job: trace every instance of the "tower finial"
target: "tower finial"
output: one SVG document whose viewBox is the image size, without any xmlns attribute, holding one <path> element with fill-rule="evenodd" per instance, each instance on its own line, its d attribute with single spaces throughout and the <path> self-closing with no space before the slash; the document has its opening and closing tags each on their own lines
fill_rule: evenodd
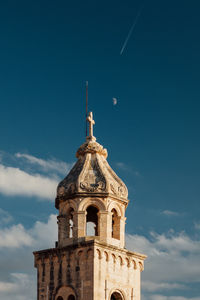
<svg viewBox="0 0 200 300">
<path fill-rule="evenodd" d="M 87 118 L 87 120 L 89 124 L 89 137 L 88 135 L 87 139 L 94 139 L 93 132 L 93 126 L 95 123 L 95 122 L 93 118 L 93 113 L 91 112 L 89 112 L 89 114 Z"/>
</svg>

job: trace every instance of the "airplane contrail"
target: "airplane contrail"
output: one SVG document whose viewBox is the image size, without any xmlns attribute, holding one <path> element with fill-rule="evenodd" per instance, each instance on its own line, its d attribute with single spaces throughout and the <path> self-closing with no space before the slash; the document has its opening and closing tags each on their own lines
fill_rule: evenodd
<svg viewBox="0 0 200 300">
<path fill-rule="evenodd" d="M 122 55 L 125 49 L 129 39 L 136 25 L 141 14 L 144 7 L 144 3 L 141 8 L 138 12 L 136 17 L 131 27 L 127 36 L 120 52 L 120 55 Z"/>
</svg>

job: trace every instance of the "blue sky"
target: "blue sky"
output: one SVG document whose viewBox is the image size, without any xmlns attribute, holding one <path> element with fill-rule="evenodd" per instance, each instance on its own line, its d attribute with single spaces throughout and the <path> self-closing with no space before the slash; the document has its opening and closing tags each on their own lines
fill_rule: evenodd
<svg viewBox="0 0 200 300">
<path fill-rule="evenodd" d="M 0 118 L 0 134 L 1 138 L 0 153 L 0 251 L 1 255 L 0 296 L 7 300 L 13 299 L 13 295 L 21 300 L 29 293 L 31 287 L 34 300 L 36 288 L 31 250 L 52 246 L 56 237 L 56 227 L 54 202 L 56 183 L 63 178 L 75 161 L 75 151 L 85 140 L 85 81 L 89 80 L 89 110 L 92 110 L 96 121 L 94 133 L 98 141 L 108 149 L 108 162 L 128 186 L 130 202 L 127 211 L 127 248 L 144 252 L 149 255 L 143 275 L 143 300 L 199 300 L 200 256 L 200 210 L 199 199 L 200 159 L 199 120 L 200 106 L 199 72 L 200 68 L 200 3 L 196 1 L 126 1 L 15 1 L 11 0 L 0 4 L 0 97 L 1 101 Z M 130 38 L 121 56 L 120 52 L 130 29 L 144 2 L 144 7 Z M 117 104 L 113 105 L 113 98 L 117 98 Z M 11 264 L 10 255 L 15 258 Z"/>
</svg>

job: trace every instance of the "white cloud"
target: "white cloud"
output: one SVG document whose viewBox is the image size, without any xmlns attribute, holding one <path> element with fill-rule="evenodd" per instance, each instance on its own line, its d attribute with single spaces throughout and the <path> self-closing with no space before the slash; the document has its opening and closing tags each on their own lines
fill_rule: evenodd
<svg viewBox="0 0 200 300">
<path fill-rule="evenodd" d="M 146 298 L 147 297 L 143 297 L 143 300 L 200 300 L 200 298 L 198 297 L 192 297 L 192 298 L 190 297 L 188 298 L 180 296 L 172 296 L 156 295 L 157 294 L 149 296 Z"/>
<path fill-rule="evenodd" d="M 13 221 L 13 219 L 11 215 L 6 211 L 0 208 L 0 225 L 7 224 Z"/>
<path fill-rule="evenodd" d="M 122 162 L 117 162 L 116 165 L 118 168 L 124 171 L 126 171 L 132 174 L 137 177 L 141 177 L 141 174 L 137 171 L 132 170 L 132 168 L 124 163 Z"/>
<path fill-rule="evenodd" d="M 6 292 L 15 291 L 17 289 L 17 285 L 15 283 L 7 282 L 0 282 L 0 293 L 2 292 Z"/>
<path fill-rule="evenodd" d="M 33 240 L 30 235 L 29 235 L 21 224 L 17 224 L 19 225 L 13 225 L 12 227 L 3 229 L 0 230 L 0 248 L 18 248 L 22 246 L 30 246 L 33 244 Z"/>
<path fill-rule="evenodd" d="M 164 291 L 171 287 L 180 291 L 180 295 L 182 295 L 181 291 L 185 285 L 186 290 L 191 282 L 195 283 L 200 282 L 200 240 L 192 238 L 183 232 L 177 234 L 172 230 L 166 234 L 161 234 L 151 233 L 149 238 L 138 235 L 126 235 L 126 246 L 133 251 L 137 251 L 148 255 L 142 277 L 144 281 L 144 287 L 149 293 L 155 291 Z M 148 297 L 147 299 L 157 299 Z M 167 297 L 162 299 L 168 299 Z"/>
<path fill-rule="evenodd" d="M 127 248 L 133 251 L 137 251 L 147 254 L 148 258 L 145 262 L 145 268 L 142 277 L 143 282 L 142 289 L 144 295 L 142 299 L 151 300 L 200 300 L 199 298 L 185 297 L 184 294 L 187 289 L 190 282 L 196 282 L 200 280 L 200 241 L 193 239 L 188 235 L 183 232 L 177 234 L 172 229 L 169 233 L 163 234 L 150 233 L 149 238 L 139 235 L 127 235 L 126 240 Z M 0 241 L 0 263 L 1 267 L 0 272 L 0 299 L 10 300 L 11 299 L 23 300 L 27 298 L 31 300 L 35 299 L 36 285 L 36 276 L 33 265 L 33 260 L 32 251 L 54 247 L 54 243 L 57 239 L 57 220 L 56 215 L 50 215 L 46 223 L 37 221 L 32 228 L 27 229 L 20 224 L 5 228 L 1 230 L 3 237 Z M 178 296 L 166 296 L 165 293 L 172 295 L 174 290 Z M 7 244 L 7 248 L 1 246 L 4 240 Z M 30 291 L 25 287 L 30 287 Z M 32 290 L 33 294 L 29 295 Z"/>
<path fill-rule="evenodd" d="M 10 277 L 11 281 L 12 282 L 0 281 L 0 295 L 1 299 L 8 300 L 14 299 L 17 300 L 24 300 L 28 299 L 32 300 L 36 299 L 36 294 L 37 290 L 36 286 L 36 282 L 35 278 L 31 275 L 26 274 L 22 273 L 12 273 Z"/>
<path fill-rule="evenodd" d="M 48 219 L 47 223 L 42 223 L 44 222 L 37 221 L 34 226 L 30 231 L 29 229 L 29 234 L 31 235 L 34 240 L 34 247 L 45 247 L 43 248 L 53 247 L 55 246 L 55 242 L 57 239 L 58 238 L 57 233 L 57 216 L 53 214 L 51 214 Z"/>
<path fill-rule="evenodd" d="M 180 216 L 180 213 L 168 210 L 165 210 L 161 212 L 163 215 L 170 216 Z"/>
<path fill-rule="evenodd" d="M 156 244 L 157 249 L 160 249 L 161 253 L 166 253 L 166 251 L 170 254 L 179 254 L 182 252 L 187 252 L 184 254 L 198 253 L 200 249 L 200 241 L 196 240 L 192 240 L 189 236 L 184 233 L 186 232 L 181 232 L 177 234 L 172 230 L 165 234 L 156 234 L 155 232 L 151 232 L 151 236 L 152 236 Z"/>
<path fill-rule="evenodd" d="M 48 220 L 47 223 L 45 223 L 38 221 L 34 224 L 33 228 L 26 230 L 22 224 L 13 225 L 13 226 L 5 228 L 0 230 L 0 249 L 5 248 L 18 248 L 26 246 L 37 247 L 54 247 L 54 243 L 57 239 L 57 216 L 52 214 L 53 215 L 50 215 Z"/>
<path fill-rule="evenodd" d="M 17 153 L 14 155 L 18 158 L 21 158 L 26 160 L 26 162 L 30 163 L 30 164 L 39 166 L 43 171 L 47 172 L 51 171 L 64 175 L 66 175 L 71 167 L 72 167 L 72 164 L 68 164 L 62 161 L 60 161 L 56 159 L 49 159 L 45 160 L 28 154 L 21 153 Z"/>
<path fill-rule="evenodd" d="M 58 160 L 54 158 L 45 160 L 31 155 L 18 152 L 14 156 L 0 150 L 0 193 L 9 196 L 25 196 L 32 197 L 32 196 L 53 201 L 54 201 L 56 194 L 56 190 L 58 183 L 61 179 L 60 180 L 60 175 L 66 175 L 72 167 L 74 165 L 72 163 L 68 163 Z M 0 213 L 1 216 L 1 210 Z"/>
<path fill-rule="evenodd" d="M 142 290 L 145 291 L 154 292 L 156 291 L 171 290 L 169 291 L 177 289 L 179 290 L 187 288 L 184 286 L 186 285 L 176 283 L 160 282 L 154 282 L 147 280 L 142 282 Z"/>
<path fill-rule="evenodd" d="M 3 166 L 5 165 L 0 165 L 0 191 L 2 194 L 14 196 L 16 195 L 29 196 L 34 196 L 42 198 L 54 200 L 56 191 L 57 184 L 58 184 L 57 180 L 50 178 L 42 176 L 39 174 L 30 174 L 18 168 L 9 167 Z"/>
<path fill-rule="evenodd" d="M 25 299 L 35 300 L 37 288 L 36 279 L 37 279 L 36 272 L 33 265 L 33 257 L 32 252 L 37 250 L 44 249 L 51 247 L 54 247 L 54 243 L 57 239 L 57 220 L 56 215 L 50 215 L 47 222 L 36 222 L 31 229 L 25 229 L 23 225 L 19 224 L 0 230 L 0 266 L 1 264 L 0 273 L 0 299 L 9 300 L 13 299 L 18 300 L 27 300 Z"/>
<path fill-rule="evenodd" d="M 122 162 L 118 162 L 116 163 L 117 167 L 118 167 L 123 170 L 127 170 L 129 168 Z"/>
</svg>

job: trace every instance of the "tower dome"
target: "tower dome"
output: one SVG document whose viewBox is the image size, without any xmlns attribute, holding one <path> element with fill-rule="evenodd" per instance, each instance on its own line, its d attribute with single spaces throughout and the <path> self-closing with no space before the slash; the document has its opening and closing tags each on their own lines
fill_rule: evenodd
<svg viewBox="0 0 200 300">
<path fill-rule="evenodd" d="M 105 197 L 109 196 L 128 203 L 127 196 L 128 198 L 128 190 L 126 186 L 120 178 L 116 174 L 109 165 L 107 161 L 107 150 L 103 148 L 103 146 L 96 142 L 96 139 L 93 135 L 93 126 L 94 122 L 92 112 L 90 112 L 88 119 L 90 131 L 85 143 L 82 144 L 76 153 L 77 161 L 69 173 L 59 184 L 57 190 L 57 194 L 55 206 L 58 208 L 60 203 L 67 200 L 78 196 L 101 197 Z"/>
</svg>

